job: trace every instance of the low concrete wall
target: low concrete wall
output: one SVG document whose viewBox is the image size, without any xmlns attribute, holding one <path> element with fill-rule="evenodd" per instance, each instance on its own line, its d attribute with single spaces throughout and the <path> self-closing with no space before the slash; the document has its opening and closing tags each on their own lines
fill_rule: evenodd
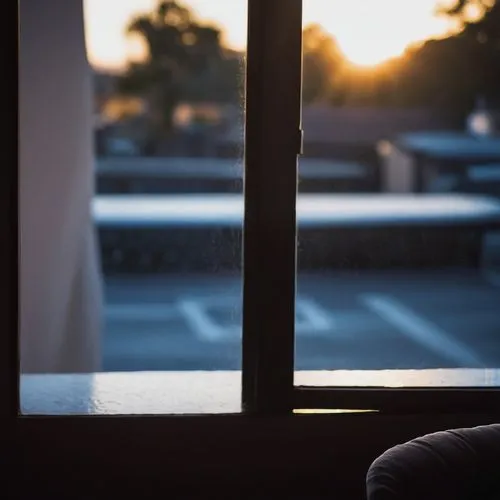
<svg viewBox="0 0 500 500">
<path fill-rule="evenodd" d="M 140 193 L 144 194 L 217 193 L 241 193 L 243 189 L 243 175 L 241 159 L 199 158 L 124 158 L 102 160 L 98 161 L 96 172 L 97 194 L 123 194 Z M 378 192 L 378 176 L 373 167 L 362 163 L 306 158 L 301 158 L 299 164 L 299 191 L 304 193 L 321 192 Z"/>
<path fill-rule="evenodd" d="M 479 267 L 481 252 L 481 235 L 479 230 L 431 228 L 406 228 L 299 229 L 298 270 L 420 268 Z M 104 274 L 192 272 L 215 273 L 221 271 L 242 269 L 242 230 L 227 228 L 181 228 L 165 230 L 156 229 L 100 229 L 100 241 Z"/>
</svg>

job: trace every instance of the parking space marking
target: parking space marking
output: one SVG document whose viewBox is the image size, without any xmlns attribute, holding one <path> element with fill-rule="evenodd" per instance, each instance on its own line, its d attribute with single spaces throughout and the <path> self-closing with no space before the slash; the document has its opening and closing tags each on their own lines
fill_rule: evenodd
<svg viewBox="0 0 500 500">
<path fill-rule="evenodd" d="M 176 302 L 179 311 L 185 319 L 191 329 L 200 340 L 211 342 L 218 342 L 230 340 L 239 340 L 241 336 L 241 324 L 223 325 L 216 321 L 210 313 L 210 308 L 219 307 L 226 307 L 235 301 L 231 298 L 218 296 L 219 297 L 193 298 L 187 298 Z M 324 310 L 314 300 L 301 298 L 296 300 L 296 334 L 301 335 L 316 335 L 331 331 L 335 326 L 333 315 Z"/>
<path fill-rule="evenodd" d="M 334 315 L 326 311 L 313 300 L 304 298 L 296 298 L 296 315 L 297 317 L 295 325 L 296 333 L 312 334 L 316 334 L 320 332 L 327 332 L 333 330 L 335 327 Z"/>
<path fill-rule="evenodd" d="M 199 339 L 210 342 L 217 342 L 225 340 L 238 335 L 240 330 L 238 327 L 234 328 L 222 327 L 212 320 L 206 310 L 206 307 L 199 300 L 181 300 L 176 304 L 179 310 L 185 319 L 191 329 Z"/>
<path fill-rule="evenodd" d="M 457 362 L 466 367 L 473 367 L 482 366 L 482 364 L 472 350 L 454 339 L 447 333 L 436 325 L 420 316 L 396 300 L 389 296 L 378 294 L 364 294 L 359 297 L 366 307 L 396 328 L 404 335 L 419 344 L 429 349 L 442 356 Z"/>
</svg>

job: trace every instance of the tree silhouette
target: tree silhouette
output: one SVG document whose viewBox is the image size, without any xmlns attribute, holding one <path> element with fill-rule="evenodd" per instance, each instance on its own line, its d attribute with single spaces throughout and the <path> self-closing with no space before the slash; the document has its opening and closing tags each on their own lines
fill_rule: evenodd
<svg viewBox="0 0 500 500">
<path fill-rule="evenodd" d="M 402 58 L 389 61 L 372 69 L 355 70 L 351 68 L 344 69 L 336 93 L 345 96 L 341 101 L 344 105 L 390 106 L 401 107 L 427 107 L 446 114 L 455 119 L 457 124 L 462 123 L 464 118 L 470 111 L 478 97 L 484 97 L 491 107 L 500 104 L 500 2 L 491 0 L 460 0 L 450 8 L 439 10 L 457 21 L 457 31 L 444 38 L 429 40 L 423 44 L 411 46 Z"/>
<path fill-rule="evenodd" d="M 466 40 L 472 53 L 474 66 L 473 70 L 476 74 L 477 86 L 475 91 L 493 103 L 498 104 L 500 75 L 500 3 L 495 0 L 458 0 L 455 6 L 447 11 L 448 15 L 457 17 L 461 22 L 463 30 L 459 37 Z M 468 14 L 473 6 L 479 12 L 479 17 L 470 21 Z"/>
<path fill-rule="evenodd" d="M 119 90 L 125 94 L 140 95 L 146 98 L 149 105 L 149 119 L 156 144 L 160 142 L 172 132 L 174 111 L 181 100 L 192 97 L 190 94 L 196 94 L 197 87 L 192 83 L 197 81 L 209 87 L 217 87 L 216 75 L 225 61 L 220 39 L 220 29 L 199 24 L 189 9 L 175 1 L 160 1 L 154 11 L 132 19 L 127 29 L 127 33 L 139 35 L 145 43 L 147 51 L 146 59 L 142 62 L 131 63 L 119 82 Z"/>
<path fill-rule="evenodd" d="M 307 26 L 303 34 L 303 98 L 305 103 L 317 103 L 350 106 L 427 107 L 454 115 L 459 123 L 472 107 L 477 97 L 485 97 L 488 102 L 497 104 L 500 94 L 500 1 L 488 0 L 458 0 L 453 6 L 440 11 L 456 20 L 460 29 L 444 39 L 431 40 L 408 49 L 403 57 L 390 60 L 374 68 L 357 68 L 347 62 L 336 41 L 318 24 Z M 148 54 L 144 61 L 130 64 L 120 83 L 121 92 L 145 97 L 149 104 L 150 137 L 158 144 L 173 131 L 173 113 L 180 101 L 241 102 L 244 85 L 243 54 L 232 51 L 222 46 L 220 30 L 197 21 L 190 10 L 177 1 L 160 1 L 153 11 L 133 19 L 128 28 L 129 33 L 137 34 L 144 40 Z M 473 6 L 478 14 L 474 19 L 470 16 Z"/>
<path fill-rule="evenodd" d="M 439 10 L 456 19 L 460 28 L 458 32 L 446 38 L 437 40 L 429 40 L 420 47 L 409 50 L 400 69 L 399 80 L 399 101 L 404 102 L 425 105 L 453 112 L 456 116 L 462 118 L 470 111 L 478 97 L 484 97 L 492 105 L 497 105 L 500 91 L 499 83 L 500 79 L 500 5 L 490 0 L 460 0 L 450 8 Z M 473 6 L 476 15 L 471 19 Z"/>
<path fill-rule="evenodd" d="M 332 99 L 335 93 L 342 69 L 343 57 L 334 38 L 327 34 L 319 24 L 312 24 L 304 28 L 303 35 L 303 99 L 305 103 L 318 102 L 324 102 Z"/>
</svg>

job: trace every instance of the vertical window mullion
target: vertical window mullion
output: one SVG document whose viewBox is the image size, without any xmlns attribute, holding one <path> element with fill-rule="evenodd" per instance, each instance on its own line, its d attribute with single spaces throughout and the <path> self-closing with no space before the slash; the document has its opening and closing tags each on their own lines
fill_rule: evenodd
<svg viewBox="0 0 500 500">
<path fill-rule="evenodd" d="M 279 413 L 291 411 L 293 394 L 296 260 L 296 224 L 297 156 L 300 150 L 302 27 L 302 0 L 248 0 L 248 36 L 246 90 L 245 165 L 245 204 L 243 252 L 243 409 L 248 412 Z"/>
</svg>

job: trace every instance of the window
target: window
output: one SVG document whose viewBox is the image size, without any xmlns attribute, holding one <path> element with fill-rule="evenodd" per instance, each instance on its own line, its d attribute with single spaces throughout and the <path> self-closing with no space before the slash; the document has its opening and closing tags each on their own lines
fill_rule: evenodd
<svg viewBox="0 0 500 500">
<path fill-rule="evenodd" d="M 165 490 L 167 473 L 169 492 L 182 487 L 184 495 L 204 493 L 217 482 L 218 490 L 233 494 L 244 483 L 248 495 L 260 496 L 264 482 L 271 479 L 270 496 L 288 491 L 309 498 L 340 488 L 351 498 L 362 497 L 364 475 L 371 460 L 389 446 L 419 434 L 453 426 L 465 426 L 497 420 L 494 390 L 473 388 L 469 390 L 385 389 L 392 383 L 381 375 L 376 388 L 364 388 L 374 384 L 370 373 L 345 373 L 339 388 L 318 388 L 325 380 L 316 372 L 295 381 L 310 387 L 294 387 L 294 328 L 297 313 L 299 323 L 306 323 L 311 308 L 294 302 L 296 237 L 295 202 L 297 152 L 300 148 L 300 49 L 302 25 L 301 2 L 293 0 L 251 0 L 249 11 L 249 36 L 247 75 L 245 241 L 244 302 L 243 403 L 247 413 L 288 414 L 295 408 L 359 408 L 406 415 L 316 415 L 264 419 L 241 416 L 205 416 L 174 418 L 132 418 L 17 418 L 19 446 L 25 453 L 26 480 L 21 487 L 38 492 L 48 489 L 59 494 L 65 486 L 79 485 L 79 496 L 106 496 L 111 484 L 113 495 L 121 491 L 148 497 Z M 16 331 L 10 337 L 2 336 L 1 368 L 13 391 L 7 393 L 5 414 L 18 417 L 18 373 L 13 346 L 17 344 Z M 16 308 L 3 301 L 6 331 L 15 323 Z M 16 266 L 17 248 L 11 247 L 8 261 L 1 260 L 7 277 Z M 12 205 L 7 204 L 5 212 L 14 215 Z M 446 410 L 455 414 L 446 416 L 438 415 Z M 147 480 L 134 483 L 138 476 Z M 423 411 L 428 415 L 410 416 Z M 299 273 L 298 290 L 302 287 Z"/>
<path fill-rule="evenodd" d="M 242 36 L 246 8 L 234 11 L 226 33 L 207 24 L 190 5 L 161 4 L 128 20 L 129 31 L 139 36 L 149 58 L 129 61 L 123 74 L 95 71 L 97 193 L 91 205 L 99 234 L 106 300 L 103 346 L 104 372 L 242 370 L 243 410 L 281 412 L 326 407 L 383 411 L 433 411 L 491 407 L 497 395 L 498 332 L 495 231 L 500 228 L 500 207 L 493 191 L 486 199 L 472 194 L 461 184 L 478 170 L 493 169 L 499 158 L 498 140 L 490 135 L 480 140 L 458 131 L 449 111 L 463 104 L 459 101 L 431 110 L 428 95 L 406 98 L 407 75 L 418 63 L 425 46 L 388 62 L 357 60 L 372 55 L 363 39 L 354 39 L 335 24 L 335 15 L 359 17 L 359 11 L 340 10 L 311 1 L 293 3 L 279 31 L 272 22 L 279 6 L 269 6 L 269 33 L 249 34 L 246 95 L 241 76 L 245 50 L 235 51 L 221 37 Z M 165 41 L 162 54 L 154 52 L 149 27 L 160 23 L 166 37 L 178 32 L 183 54 L 173 54 Z M 392 33 L 372 51 L 394 49 L 401 41 Z M 238 131 L 243 131 L 242 101 L 246 99 L 244 168 Z M 259 8 L 249 7 L 249 28 L 261 24 Z M 97 4 L 87 3 L 89 25 L 98 20 Z M 375 8 L 382 30 L 386 6 Z M 240 253 L 244 255 L 243 283 L 240 279 Z M 243 358 L 240 366 L 240 334 L 243 330 Z M 39 386 L 25 382 L 31 393 Z M 399 12 L 402 25 L 408 14 Z M 441 407 L 434 401 L 439 392 Z"/>
<path fill-rule="evenodd" d="M 94 217 L 99 232 L 105 292 L 105 325 L 103 333 L 103 372 L 146 372 L 241 371 L 241 255 L 243 216 L 243 178 L 245 74 L 247 7 L 244 1 L 233 2 L 231 12 L 224 11 L 227 2 L 219 0 L 208 6 L 204 2 L 156 3 L 135 14 L 126 4 L 119 18 L 101 2 L 87 2 L 88 52 L 95 69 L 94 92 L 100 124 L 96 129 L 96 194 L 94 198 Z M 116 39 L 123 40 L 127 27 L 131 32 L 126 38 L 141 43 L 142 51 L 133 62 L 121 60 L 120 74 L 114 74 L 107 66 L 118 63 L 105 42 L 111 31 L 101 27 L 112 23 Z M 219 387 L 213 386 L 214 398 Z M 159 39 L 155 52 L 155 36 Z"/>
<path fill-rule="evenodd" d="M 245 2 L 233 2 L 231 12 L 224 11 L 225 2 L 213 3 L 211 9 L 199 3 L 156 2 L 137 11 L 130 5 L 106 5 L 88 0 L 85 5 L 88 53 L 92 63 L 96 190 L 89 201 L 93 225 L 98 237 L 104 300 L 102 337 L 94 325 L 82 334 L 82 313 L 59 322 L 68 337 L 86 337 L 74 350 L 53 338 L 39 339 L 41 352 L 52 343 L 52 357 L 63 358 L 64 367 L 50 366 L 26 370 L 36 374 L 22 378 L 23 412 L 36 414 L 38 405 L 25 403 L 32 393 L 42 405 L 38 412 L 50 412 L 38 396 L 48 391 L 52 400 L 62 398 L 47 377 L 36 378 L 39 373 L 86 371 L 74 361 L 89 345 L 93 346 L 100 340 L 104 377 L 111 383 L 119 372 L 123 378 L 133 378 L 130 372 L 176 371 L 175 390 L 197 386 L 186 378 L 198 371 L 207 382 L 199 396 L 223 400 L 228 383 L 214 381 L 213 372 L 233 371 L 230 411 L 240 411 L 241 329 L 241 255 L 243 215 L 243 151 L 247 7 Z M 32 11 L 23 11 L 25 31 L 21 33 L 22 51 L 33 59 L 60 61 L 56 48 L 62 46 L 68 34 L 57 30 L 58 44 L 48 37 L 50 18 L 43 25 Z M 37 67 L 38 79 L 53 89 L 52 79 L 76 92 L 81 90 L 67 74 L 87 76 L 86 61 L 68 58 L 73 66 L 61 66 L 49 76 L 42 64 Z M 200 397 L 190 394 L 179 407 L 176 395 L 152 410 L 163 413 L 178 412 L 210 412 L 214 406 L 191 402 Z M 94 377 L 83 374 L 73 376 L 81 397 L 101 398 Z M 82 177 L 67 183 L 81 210 L 79 221 L 87 216 L 81 186 L 91 184 L 88 169 Z M 67 151 L 65 158 L 35 159 L 47 173 L 51 164 L 70 164 L 73 168 L 61 168 L 66 174 L 91 165 L 89 159 L 75 167 Z M 119 43 L 125 41 L 125 33 L 140 43 L 138 57 L 128 60 Z M 75 121 L 88 126 L 79 139 L 90 145 L 88 115 L 82 111 L 65 129 L 73 130 Z M 66 133 L 54 113 L 53 119 L 60 134 L 58 147 L 76 140 L 71 132 Z M 48 51 L 31 42 L 36 31 L 52 42 Z M 83 37 L 68 42 L 67 50 L 82 56 Z M 81 18 L 71 6 L 64 15 L 71 16 L 72 25 L 80 26 Z M 97 295 L 97 285 L 78 302 L 83 307 Z M 59 410 L 74 413 L 88 412 L 87 404 Z M 22 97 L 23 105 L 32 86 L 24 76 Z M 60 269 L 56 258 L 57 264 L 52 274 L 60 272 L 69 288 L 67 268 Z M 72 251 L 60 244 L 56 250 L 61 258 Z M 220 15 L 219 25 L 209 20 L 210 11 Z M 130 405 L 132 412 L 148 412 L 144 406 Z M 216 404 L 217 411 L 228 411 L 228 406 Z M 21 198 L 27 206 L 29 198 L 24 189 Z M 35 249 L 34 236 L 29 244 L 22 247 Z M 69 90 L 66 109 L 74 100 Z M 65 294 L 59 294 L 59 305 L 66 300 Z M 29 66 L 23 58 L 23 74 Z M 31 349 L 34 358 L 43 356 Z"/>
<path fill-rule="evenodd" d="M 370 73 L 370 69 L 343 64 L 339 79 L 329 82 L 333 65 L 342 63 L 340 52 L 325 27 L 304 25 L 300 1 L 291 6 L 279 29 L 274 24 L 280 4 L 265 7 L 269 20 L 262 24 L 260 7 L 250 7 L 249 32 L 245 161 L 243 323 L 243 406 L 246 411 L 290 412 L 294 409 L 322 407 L 393 411 L 413 411 L 470 409 L 496 408 L 498 331 L 495 247 L 487 244 L 500 222 L 497 199 L 452 194 L 464 177 L 475 179 L 474 172 L 499 160 L 496 139 L 487 137 L 478 145 L 475 138 L 445 130 L 446 117 L 402 110 L 397 103 L 386 103 L 387 83 Z M 137 335 L 136 318 L 177 322 L 176 313 L 183 313 L 199 335 L 218 340 L 238 337 L 239 326 L 231 313 L 237 306 L 239 279 L 232 279 L 219 285 L 224 291 L 233 288 L 234 304 L 216 290 L 196 282 L 194 287 L 205 294 L 205 299 L 185 298 L 175 309 L 146 300 L 140 306 L 129 301 L 138 291 L 110 280 L 110 294 L 120 299 L 107 305 L 107 320 L 121 322 L 121 332 L 108 334 L 105 345 L 116 357 L 104 358 L 113 371 L 137 369 L 136 352 L 127 352 L 127 336 Z M 125 232 L 112 226 L 129 211 L 129 224 L 139 223 L 137 214 L 146 214 L 152 227 L 159 212 L 179 212 L 187 216 L 196 203 L 195 197 L 178 198 L 155 205 L 156 197 L 139 198 L 135 196 L 97 197 L 93 206 L 104 229 L 101 238 L 105 270 L 117 266 L 178 266 L 177 256 L 186 256 L 181 246 L 173 257 L 170 244 L 168 253 L 143 252 L 142 244 L 156 249 L 161 241 L 148 234 L 120 239 Z M 141 114 L 147 102 L 126 92 L 100 106 L 108 117 Z M 191 123 L 196 112 L 214 121 L 218 112 L 205 103 L 194 107 L 180 101 L 172 117 L 183 124 Z M 314 114 L 323 116 L 323 130 L 341 131 L 335 120 L 344 124 L 342 144 L 314 138 Z M 136 145 L 119 135 L 119 126 L 103 145 L 117 155 L 133 155 Z M 298 206 L 299 250 L 298 297 L 295 292 L 297 159 L 304 147 L 301 127 L 305 129 L 305 155 L 300 165 Z M 149 369 L 164 369 L 165 358 L 159 346 L 144 339 L 134 345 L 151 352 Z M 218 34 L 194 23 L 185 46 L 187 51 L 196 46 L 196 37 Z M 428 320 L 400 298 L 405 297 L 425 308 L 437 308 L 437 321 Z M 197 368 L 180 349 L 176 353 L 178 362 L 169 369 Z M 334 314 L 320 305 L 342 290 L 343 296 Z M 315 183 L 323 189 L 343 192 L 349 195 L 307 195 Z M 237 343 L 231 344 L 226 369 L 237 369 Z M 379 374 L 372 370 L 411 370 L 432 368 L 439 372 Z M 371 121 L 380 128 L 363 143 L 361 124 L 368 127 Z M 205 58 L 204 77 L 210 79 L 218 59 Z M 313 370 L 357 370 L 357 375 L 317 374 Z M 143 189 L 150 161 L 141 173 L 138 187 L 132 182 L 127 189 Z M 237 198 L 225 199 L 232 216 L 239 211 Z M 400 79 L 396 85 L 405 86 L 405 71 L 389 67 Z M 320 225 L 333 221 L 339 224 L 327 235 Z M 341 268 L 345 275 L 325 273 L 325 265 Z M 306 71 L 321 71 L 320 62 L 328 69 L 312 80 Z M 326 97 L 339 116 L 328 117 Z M 312 278 L 302 272 L 302 267 L 322 272 Z M 461 328 L 485 331 L 473 338 Z M 112 180 L 113 160 L 103 170 Z M 457 312 L 464 300 L 472 302 L 463 307 L 459 326 Z M 301 94 L 302 51 L 304 60 L 304 86 Z M 295 342 L 297 347 L 295 383 L 293 387 Z M 238 238 L 230 232 L 229 238 L 238 250 Z M 425 128 L 431 119 L 434 132 L 425 134 Z M 433 288 L 436 296 L 429 305 L 427 298 Z M 214 243 L 211 235 L 198 248 Z M 439 316 L 443 307 L 451 309 L 447 316 Z M 230 268 L 239 250 L 228 257 Z M 374 80 L 369 88 L 365 86 L 369 74 Z M 366 107 L 374 98 L 378 109 Z M 153 291 L 158 282 L 146 283 Z M 381 281 L 388 290 L 380 294 Z M 467 335 L 466 341 L 450 337 Z M 165 189 L 151 184 L 147 189 Z M 434 397 L 441 395 L 439 408 Z M 106 87 L 102 78 L 95 83 Z M 174 243 L 184 239 L 180 233 Z"/>
<path fill-rule="evenodd" d="M 479 68 L 488 63 L 469 60 L 466 66 L 455 65 L 462 44 L 476 46 L 470 35 L 471 25 L 458 35 L 454 29 L 455 13 L 432 19 L 425 4 L 417 2 L 358 2 L 349 7 L 312 0 L 303 0 L 303 102 L 304 155 L 299 160 L 297 307 L 304 305 L 317 319 L 306 328 L 296 320 L 295 406 L 375 409 L 383 411 L 454 411 L 498 403 L 500 348 L 500 317 L 496 309 L 500 297 L 497 283 L 500 217 L 495 166 L 500 154 L 499 138 L 489 127 L 481 136 L 469 130 L 471 118 L 488 115 L 492 127 L 499 95 Z M 449 51 L 450 74 L 431 69 L 431 62 L 445 66 L 443 48 Z M 476 63 L 479 76 L 470 87 L 457 82 L 465 80 Z M 479 182 L 482 171 L 489 181 Z M 484 19 L 497 15 L 487 11 Z M 314 179 L 321 172 L 321 181 Z"/>
</svg>

